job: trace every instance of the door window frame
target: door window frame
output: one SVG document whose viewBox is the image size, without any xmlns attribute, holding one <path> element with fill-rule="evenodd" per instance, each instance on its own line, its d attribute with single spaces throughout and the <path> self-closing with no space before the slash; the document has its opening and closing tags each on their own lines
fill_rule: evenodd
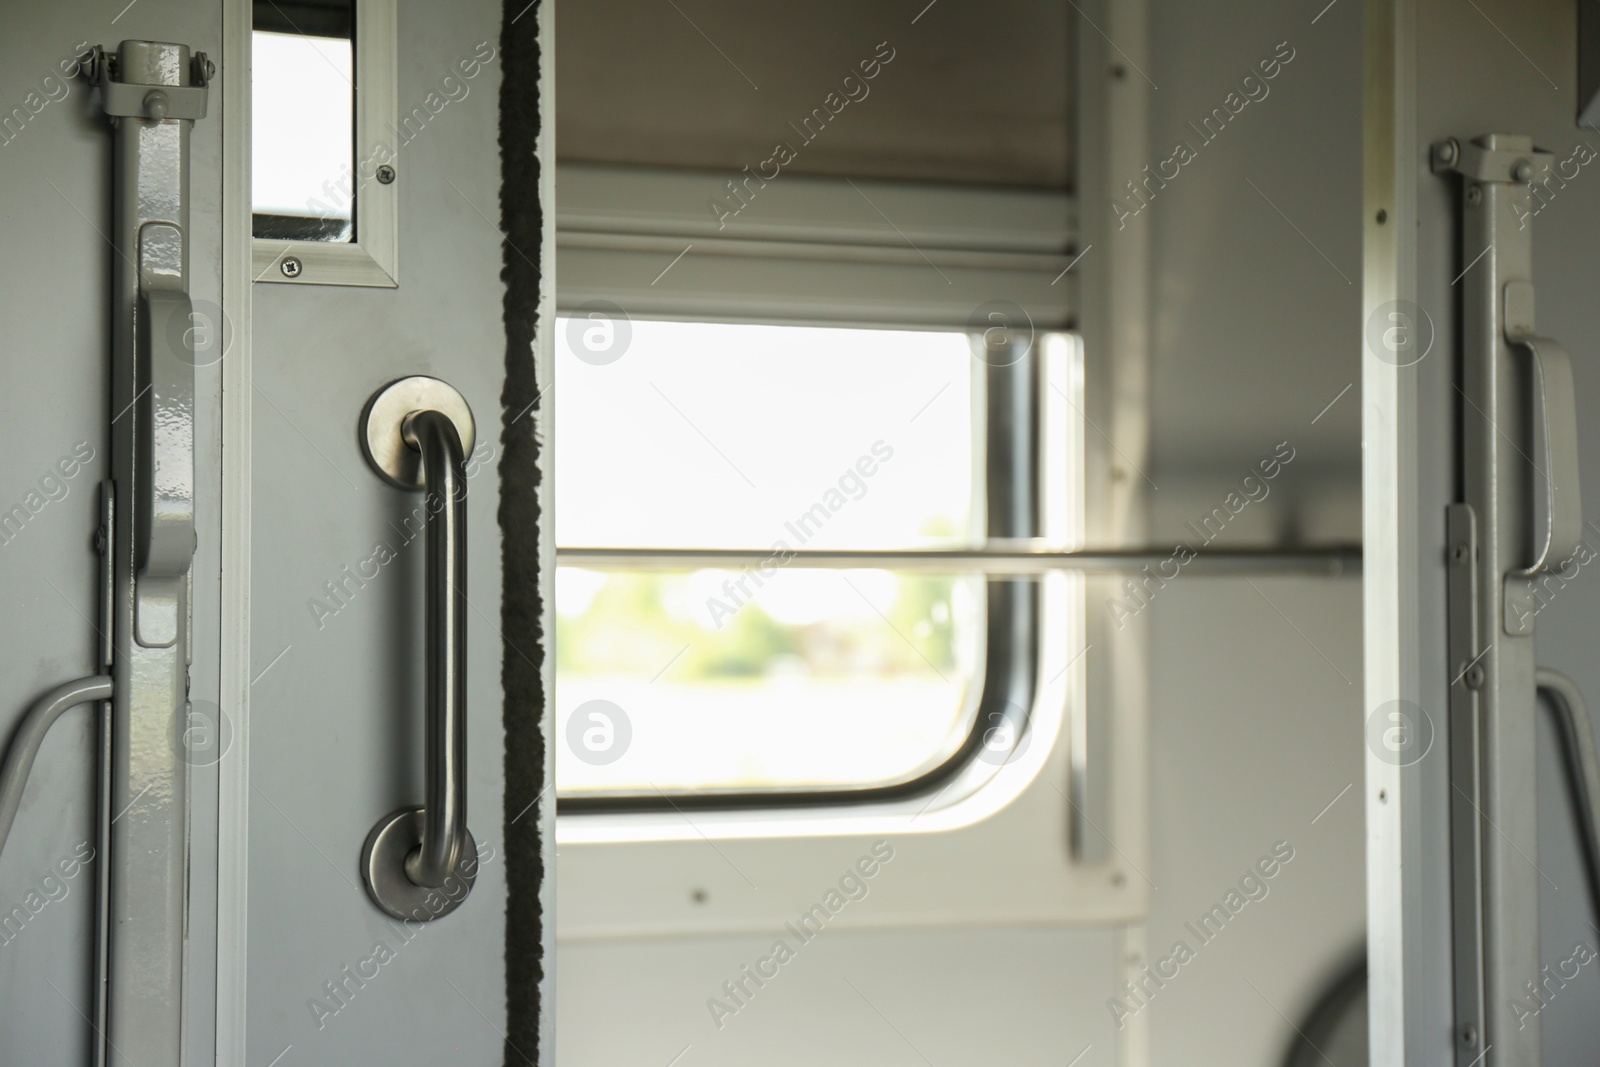
<svg viewBox="0 0 1600 1067">
<path fill-rule="evenodd" d="M 350 162 L 353 185 L 354 241 L 287 241 L 251 237 L 252 278 L 260 282 L 398 288 L 398 188 L 400 167 L 390 170 L 396 177 L 388 183 L 377 179 L 377 166 L 395 158 L 390 131 L 398 132 L 397 45 L 398 0 L 353 0 L 355 28 L 353 54 L 354 159 Z M 290 260 L 299 265 L 292 272 L 284 267 Z"/>
</svg>

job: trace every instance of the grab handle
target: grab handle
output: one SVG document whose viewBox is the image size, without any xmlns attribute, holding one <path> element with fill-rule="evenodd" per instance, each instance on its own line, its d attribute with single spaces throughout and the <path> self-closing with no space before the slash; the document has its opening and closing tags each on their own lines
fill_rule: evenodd
<svg viewBox="0 0 1600 1067">
<path fill-rule="evenodd" d="M 362 439 L 369 461 L 386 481 L 401 488 L 421 488 L 425 493 L 426 623 L 425 707 L 426 713 L 425 804 L 398 810 L 379 821 L 367 838 L 361 865 L 369 893 L 379 907 L 396 918 L 424 921 L 452 912 L 470 893 L 477 862 L 475 844 L 467 827 L 466 764 L 466 458 L 475 436 L 470 410 L 458 392 L 437 378 L 413 377 L 393 382 L 375 394 L 363 414 Z"/>
<path fill-rule="evenodd" d="M 1535 505 L 1534 542 L 1536 555 L 1531 564 L 1506 575 L 1504 603 L 1505 630 L 1510 635 L 1532 634 L 1535 609 L 1532 586 L 1536 577 L 1556 571 L 1575 556 L 1581 540 L 1583 525 L 1579 479 L 1579 455 L 1575 395 L 1570 356 L 1560 344 L 1548 338 L 1513 332 L 1507 340 L 1530 353 L 1534 477 L 1532 482 Z M 1513 285 L 1507 285 L 1507 310 L 1514 306 Z"/>
</svg>

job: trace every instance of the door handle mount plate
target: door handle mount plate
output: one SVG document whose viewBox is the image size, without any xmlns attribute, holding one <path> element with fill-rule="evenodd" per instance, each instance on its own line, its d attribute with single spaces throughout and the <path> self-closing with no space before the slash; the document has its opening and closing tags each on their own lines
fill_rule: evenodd
<svg viewBox="0 0 1600 1067">
<path fill-rule="evenodd" d="M 362 413 L 360 424 L 360 443 L 367 462 L 383 480 L 397 488 L 414 491 L 424 488 L 421 451 L 404 441 L 404 422 L 414 412 L 429 410 L 442 412 L 454 423 L 464 454 L 471 456 L 475 443 L 475 424 L 470 408 L 462 395 L 446 382 L 427 376 L 411 376 L 393 381 L 373 394 Z"/>
<path fill-rule="evenodd" d="M 361 859 L 361 872 L 371 898 L 383 911 L 400 920 L 427 921 L 443 917 L 453 911 L 466 899 L 474 885 L 478 861 L 476 841 L 464 826 L 459 860 L 441 885 L 434 887 L 418 885 L 406 873 L 406 861 L 421 848 L 426 815 L 423 806 L 410 806 L 395 811 L 378 822 L 367 836 Z"/>
</svg>

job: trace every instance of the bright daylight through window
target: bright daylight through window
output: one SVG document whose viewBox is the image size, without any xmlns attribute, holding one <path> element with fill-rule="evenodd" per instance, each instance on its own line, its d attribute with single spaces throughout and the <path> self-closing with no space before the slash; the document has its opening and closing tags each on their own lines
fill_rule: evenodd
<svg viewBox="0 0 1600 1067">
<path fill-rule="evenodd" d="M 291 7 L 297 17 L 291 19 L 274 3 L 257 3 L 251 60 L 253 101 L 252 150 L 253 230 L 257 238 L 348 242 L 354 240 L 354 61 L 351 5 L 326 4 L 309 11 Z"/>
<path fill-rule="evenodd" d="M 602 317 L 558 319 L 556 490 L 557 543 L 565 547 L 757 549 L 771 554 L 761 563 L 688 571 L 644 566 L 598 571 L 562 566 L 557 573 L 557 721 L 565 737 L 556 778 L 561 796 L 856 788 L 909 780 L 949 759 L 971 731 L 981 677 L 983 581 L 972 577 L 786 567 L 786 553 L 798 548 L 855 550 L 966 547 L 976 543 L 974 362 L 967 333 L 640 321 Z"/>
</svg>

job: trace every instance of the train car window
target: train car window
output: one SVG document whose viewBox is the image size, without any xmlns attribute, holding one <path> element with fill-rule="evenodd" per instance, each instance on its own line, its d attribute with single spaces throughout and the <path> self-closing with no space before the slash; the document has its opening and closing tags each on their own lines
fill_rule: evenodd
<svg viewBox="0 0 1600 1067">
<path fill-rule="evenodd" d="M 968 338 L 961 332 L 646 321 L 618 323 L 602 317 L 571 317 L 557 323 L 565 351 L 558 365 L 557 536 L 561 544 L 616 547 L 635 553 L 640 569 L 561 568 L 557 573 L 558 715 L 577 742 L 558 768 L 558 795 L 843 789 L 905 781 L 943 763 L 972 729 L 981 677 L 983 583 L 966 576 L 897 573 L 892 567 L 827 570 L 790 567 L 795 549 L 864 550 L 970 546 L 974 533 L 973 362 Z M 650 565 L 656 548 L 761 550 L 766 557 L 678 569 Z"/>
<path fill-rule="evenodd" d="M 1079 528 L 1077 341 L 1069 331 L 1073 289 L 1059 284 L 1069 260 L 1071 209 L 1064 193 L 799 177 L 745 186 L 719 175 L 658 168 L 560 167 L 555 338 L 555 446 L 557 717 L 563 736 L 556 791 L 562 813 L 861 804 L 934 794 L 977 761 L 1000 766 L 1027 744 L 1038 695 L 1040 580 L 897 569 L 892 553 L 920 549 L 969 550 L 1005 539 L 1068 538 Z M 837 567 L 803 558 L 817 549 L 852 553 Z"/>
</svg>

